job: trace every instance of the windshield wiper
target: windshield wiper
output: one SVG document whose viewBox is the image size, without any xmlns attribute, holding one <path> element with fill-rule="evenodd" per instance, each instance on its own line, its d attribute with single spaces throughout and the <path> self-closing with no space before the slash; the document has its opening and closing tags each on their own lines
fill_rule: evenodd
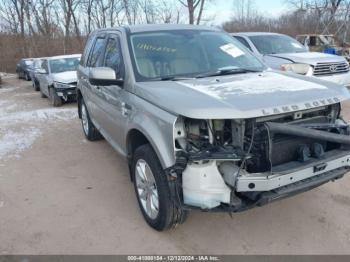
<svg viewBox="0 0 350 262">
<path fill-rule="evenodd" d="M 196 78 L 201 78 L 217 76 L 221 76 L 233 74 L 248 73 L 252 72 L 254 73 L 261 72 L 261 70 L 257 70 L 245 68 L 232 68 L 226 69 L 222 68 L 224 69 L 219 69 L 218 71 L 210 72 L 202 74 L 196 76 Z"/>
<path fill-rule="evenodd" d="M 152 81 L 176 81 L 187 80 L 194 79 L 190 77 L 174 76 L 161 76 L 163 77 L 159 77 L 150 79 Z"/>
</svg>

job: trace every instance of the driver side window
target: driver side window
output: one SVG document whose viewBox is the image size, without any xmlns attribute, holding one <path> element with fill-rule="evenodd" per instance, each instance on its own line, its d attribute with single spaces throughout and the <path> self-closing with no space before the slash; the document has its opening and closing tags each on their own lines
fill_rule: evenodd
<svg viewBox="0 0 350 262">
<path fill-rule="evenodd" d="M 48 67 L 48 61 L 46 60 L 44 60 L 42 64 L 42 68 L 48 73 L 49 72 Z"/>
<path fill-rule="evenodd" d="M 113 68 L 111 69 L 115 70 L 117 76 L 121 76 L 123 74 L 122 65 L 122 57 L 119 43 L 117 38 L 109 38 L 107 42 L 105 54 L 104 65 L 106 67 Z"/>
<path fill-rule="evenodd" d="M 87 67 L 96 67 L 100 66 L 100 62 L 103 57 L 104 48 L 105 44 L 105 38 L 101 37 L 98 37 L 95 42 L 95 44 L 89 58 L 87 63 Z"/>
</svg>

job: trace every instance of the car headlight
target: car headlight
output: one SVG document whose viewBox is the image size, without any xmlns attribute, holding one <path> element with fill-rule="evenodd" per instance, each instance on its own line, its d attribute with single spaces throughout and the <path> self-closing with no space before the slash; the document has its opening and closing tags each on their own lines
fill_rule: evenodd
<svg viewBox="0 0 350 262">
<path fill-rule="evenodd" d="M 284 71 L 294 72 L 295 73 L 304 75 L 311 74 L 312 74 L 312 66 L 311 66 L 308 64 L 303 64 L 292 63 L 288 64 L 282 64 L 281 66 L 281 70 Z"/>
<path fill-rule="evenodd" d="M 70 85 L 68 84 L 58 82 L 54 82 L 54 87 L 59 89 L 70 88 Z"/>
</svg>

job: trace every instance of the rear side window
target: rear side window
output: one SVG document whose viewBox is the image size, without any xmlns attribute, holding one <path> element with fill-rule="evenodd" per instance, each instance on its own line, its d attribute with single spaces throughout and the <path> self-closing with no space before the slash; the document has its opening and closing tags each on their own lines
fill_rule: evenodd
<svg viewBox="0 0 350 262">
<path fill-rule="evenodd" d="M 120 47 L 119 42 L 117 38 L 109 38 L 106 46 L 105 59 L 104 66 L 107 67 L 114 69 L 117 75 L 121 75 L 122 73 L 122 59 Z"/>
<path fill-rule="evenodd" d="M 244 45 L 246 47 L 251 51 L 252 51 L 252 50 L 249 44 L 243 37 L 235 36 L 234 37 L 234 38 Z"/>
<path fill-rule="evenodd" d="M 97 38 L 95 42 L 95 44 L 90 55 L 89 59 L 87 63 L 87 67 L 96 67 L 100 66 L 101 60 L 103 56 L 104 52 L 105 42 L 105 38 Z"/>
</svg>

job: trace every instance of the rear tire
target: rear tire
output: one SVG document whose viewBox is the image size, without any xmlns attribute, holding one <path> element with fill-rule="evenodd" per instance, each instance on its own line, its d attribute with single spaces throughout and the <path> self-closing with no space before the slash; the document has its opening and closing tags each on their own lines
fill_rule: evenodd
<svg viewBox="0 0 350 262">
<path fill-rule="evenodd" d="M 81 103 L 81 109 L 80 107 L 81 113 L 81 119 L 83 131 L 86 138 L 90 141 L 95 141 L 103 139 L 102 135 L 100 133 L 94 125 L 91 120 L 84 101 L 82 98 Z"/>
<path fill-rule="evenodd" d="M 49 100 L 51 105 L 55 107 L 57 107 L 61 106 L 63 102 L 62 101 L 61 97 L 58 96 L 55 89 L 53 88 L 49 88 Z"/>
<path fill-rule="evenodd" d="M 177 224 L 183 223 L 187 219 L 188 212 L 180 209 L 176 207 L 174 202 L 171 197 L 171 192 L 169 186 L 168 178 L 163 169 L 155 152 L 149 143 L 138 148 L 137 148 L 134 154 L 132 166 L 132 176 L 136 195 L 142 213 L 148 225 L 158 231 L 163 231 L 173 227 Z"/>
</svg>

